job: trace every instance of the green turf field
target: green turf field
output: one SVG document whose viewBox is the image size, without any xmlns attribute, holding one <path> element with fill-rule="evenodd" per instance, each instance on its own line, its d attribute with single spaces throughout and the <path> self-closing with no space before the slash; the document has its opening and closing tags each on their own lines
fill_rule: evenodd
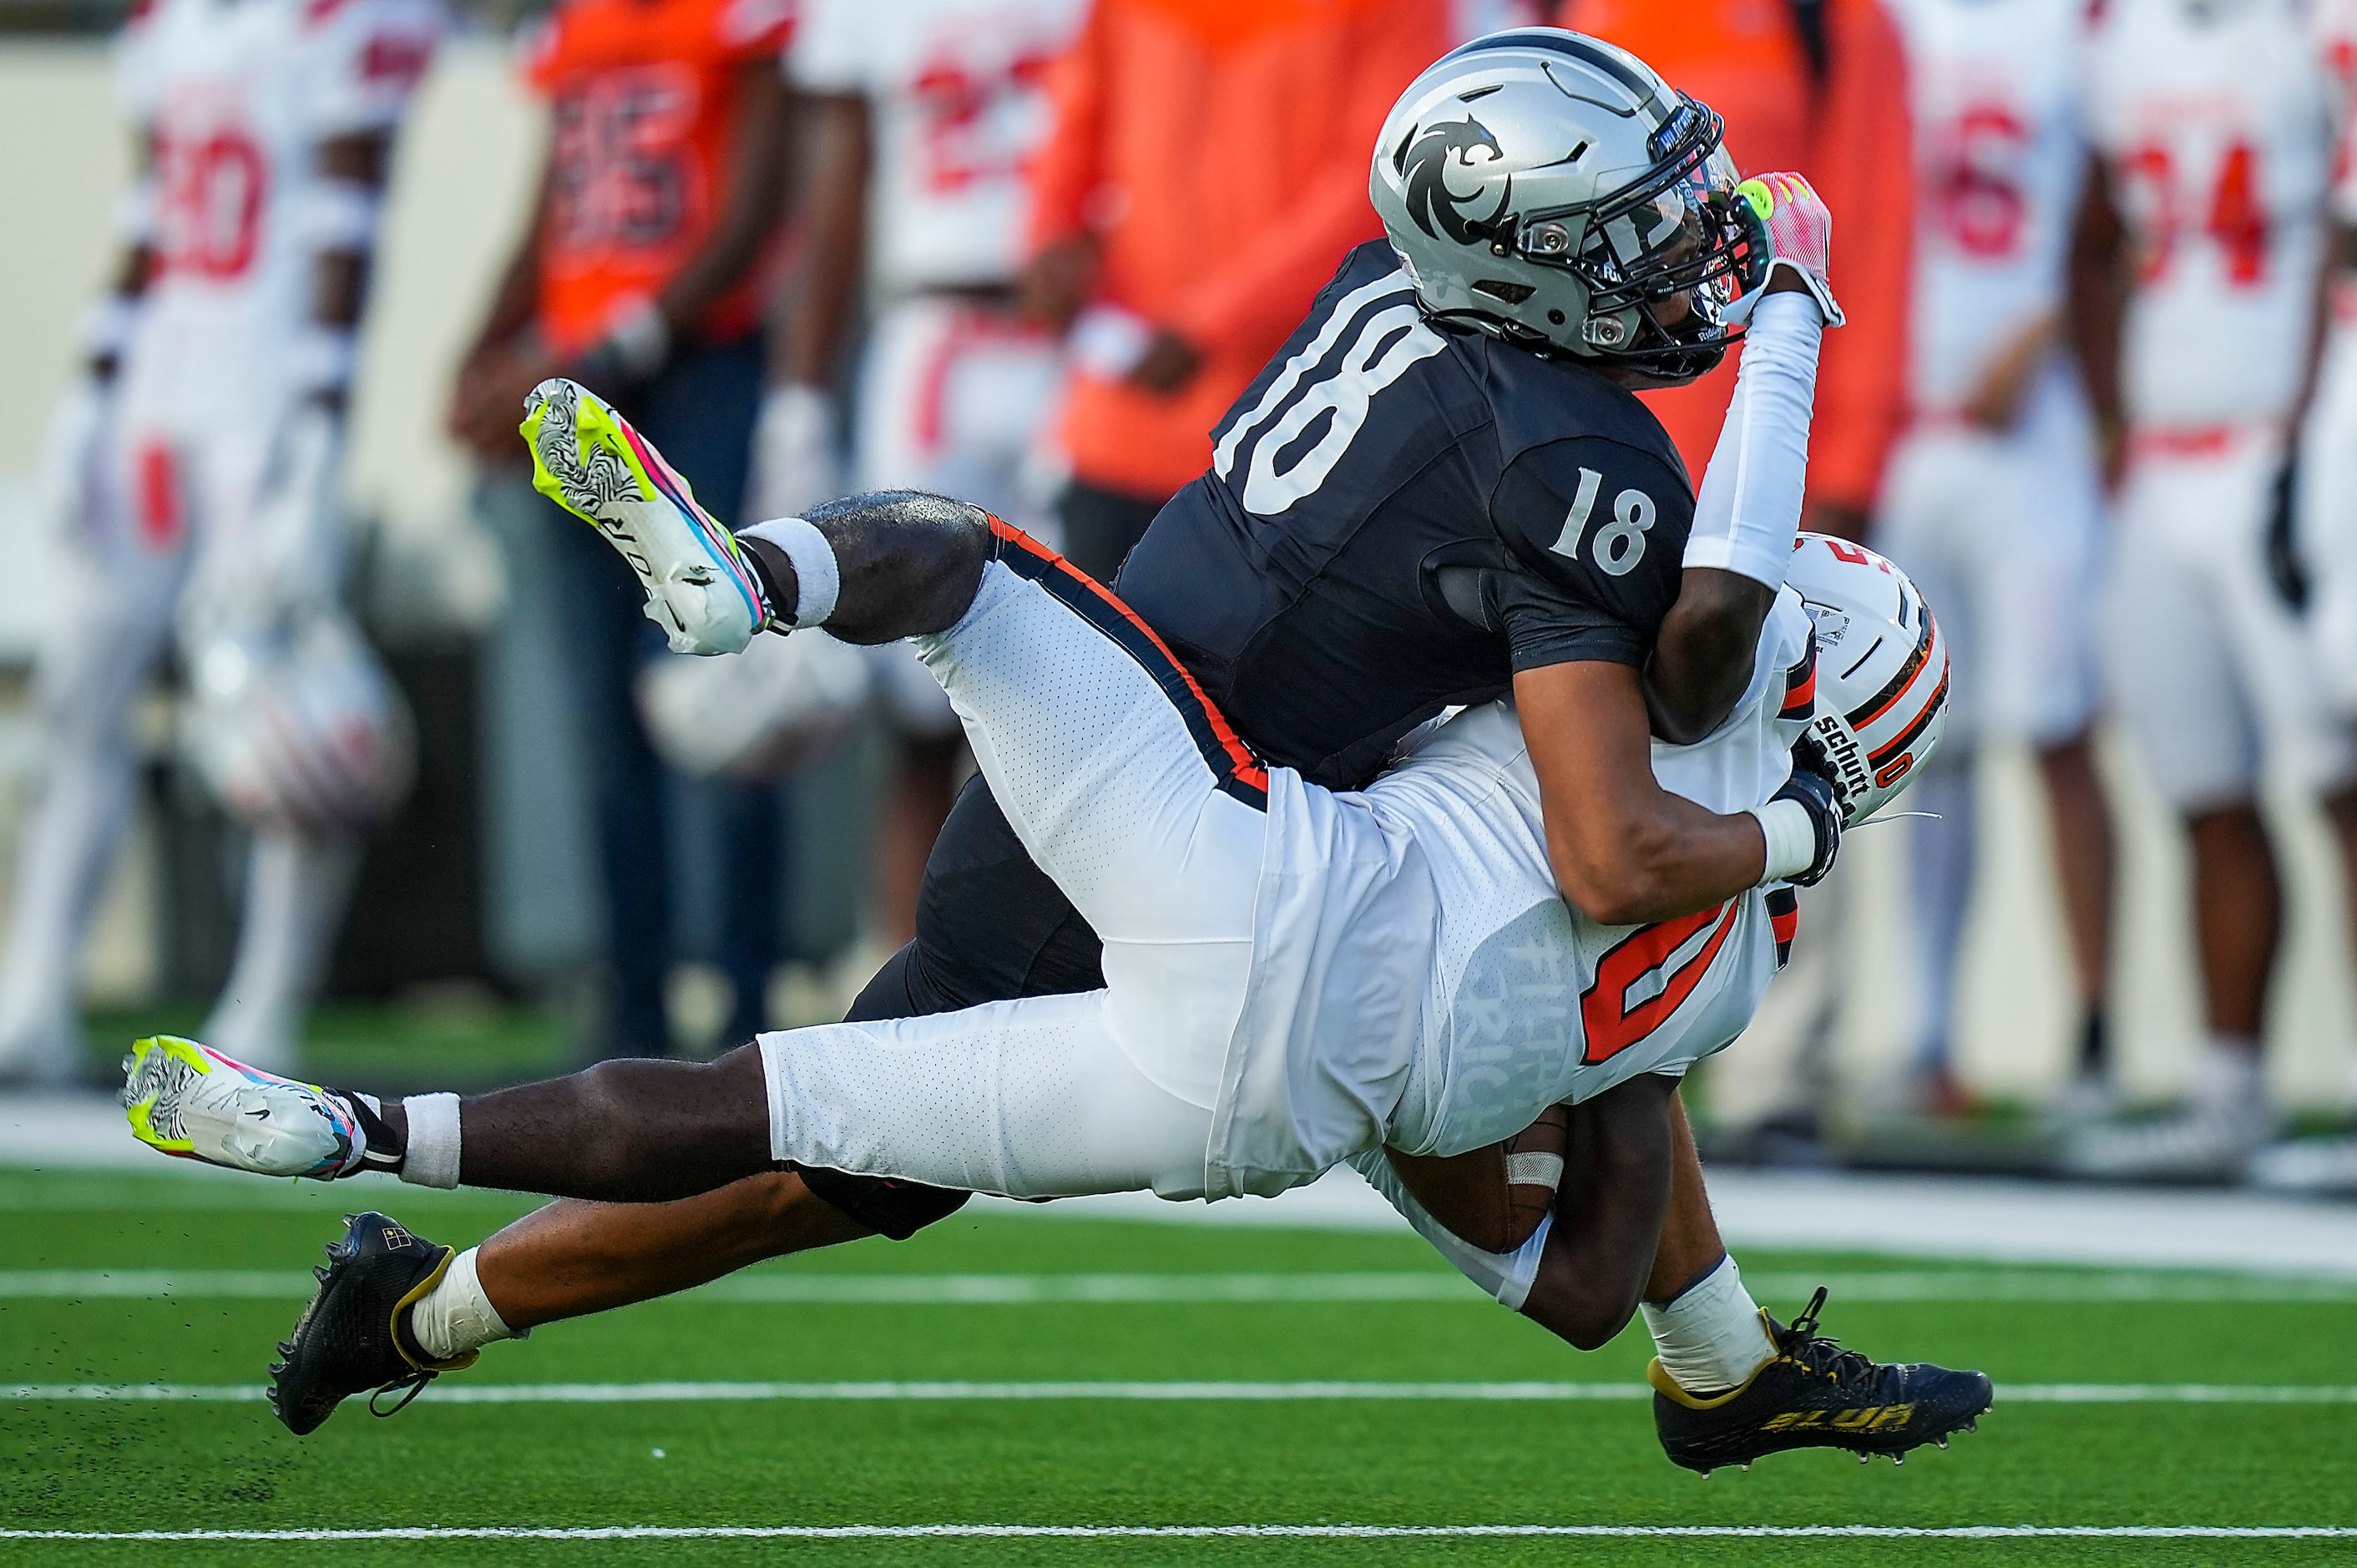
<svg viewBox="0 0 2357 1568">
<path fill-rule="evenodd" d="M 587 1527 L 887 1527 L 893 1535 L 183 1541 L 0 1540 L 0 1564 L 947 1563 L 2339 1562 L 2357 1557 L 2357 1538 L 1920 1538 L 909 1536 L 905 1526 L 2357 1527 L 2357 1290 L 2223 1279 L 1751 1254 L 1746 1273 L 1781 1313 L 1817 1278 L 1835 1287 L 1826 1329 L 1878 1354 L 1982 1366 L 1998 1380 L 1997 1408 L 1975 1434 L 1896 1468 L 1817 1451 L 1701 1480 L 1662 1459 L 1644 1401 L 1626 1396 L 1650 1354 L 1641 1330 L 1582 1357 L 1470 1293 L 1410 1237 L 964 1215 L 905 1245 L 869 1242 L 503 1347 L 384 1423 L 352 1406 L 301 1442 L 245 1398 L 300 1305 L 311 1262 L 350 1193 L 166 1170 L 149 1175 L 0 1176 L 0 1530 L 79 1532 Z M 510 1202 L 373 1187 L 369 1196 L 432 1238 L 466 1243 L 521 1209 Z M 171 1384 L 172 1399 L 58 1397 L 58 1393 Z"/>
</svg>

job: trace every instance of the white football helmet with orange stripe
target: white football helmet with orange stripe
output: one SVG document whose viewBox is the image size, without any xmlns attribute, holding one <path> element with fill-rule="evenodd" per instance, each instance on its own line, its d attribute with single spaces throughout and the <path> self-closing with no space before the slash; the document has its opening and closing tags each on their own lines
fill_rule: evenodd
<svg viewBox="0 0 2357 1568">
<path fill-rule="evenodd" d="M 1927 604 L 1904 572 L 1873 551 L 1827 535 L 1801 532 L 1786 572 L 1786 583 L 1800 594 L 1814 627 L 1815 702 L 1811 735 L 1824 751 L 1843 797 L 1845 826 L 1867 819 L 1902 791 L 1936 747 L 1944 726 L 1949 684 L 1947 645 Z"/>
</svg>

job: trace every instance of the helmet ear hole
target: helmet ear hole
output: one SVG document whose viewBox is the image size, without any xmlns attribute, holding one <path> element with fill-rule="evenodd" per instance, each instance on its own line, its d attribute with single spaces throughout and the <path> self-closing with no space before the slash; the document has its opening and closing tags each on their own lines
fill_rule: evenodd
<svg viewBox="0 0 2357 1568">
<path fill-rule="evenodd" d="M 1550 309 L 1547 314 L 1550 324 L 1558 326 L 1563 325 L 1566 319 L 1564 312 L 1559 309 Z"/>
</svg>

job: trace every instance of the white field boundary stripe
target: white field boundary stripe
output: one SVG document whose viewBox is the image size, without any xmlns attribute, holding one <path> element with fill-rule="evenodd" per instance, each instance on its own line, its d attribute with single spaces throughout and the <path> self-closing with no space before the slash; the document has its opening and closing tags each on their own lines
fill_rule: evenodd
<svg viewBox="0 0 2357 1568">
<path fill-rule="evenodd" d="M 124 1542 L 326 1542 L 386 1541 L 494 1540 L 565 1541 L 769 1539 L 845 1541 L 868 1540 L 1045 1538 L 1053 1539 L 1435 1539 L 1497 1538 L 1706 1539 L 1956 1539 L 2300 1540 L 2357 1537 L 2357 1526 L 2067 1525 L 1876 1526 L 1872 1525 L 1718 1526 L 1490 1524 L 1411 1526 L 1340 1524 L 1304 1525 L 1071 1526 L 993 1524 L 799 1526 L 405 1527 L 362 1529 L 87 1531 L 0 1529 L 0 1541 Z"/>
<path fill-rule="evenodd" d="M 766 1305 L 950 1305 L 1436 1303 L 1486 1304 L 1489 1298 L 1458 1275 L 1426 1270 L 1315 1273 L 952 1274 L 749 1273 L 685 1293 L 701 1301 Z M 1802 1299 L 1820 1283 L 1842 1300 L 1898 1302 L 2160 1303 L 2357 1303 L 2357 1283 L 2255 1277 L 2183 1276 L 2156 1271 L 2062 1274 L 2032 1271 L 1932 1271 L 1751 1274 L 1746 1283 L 1759 1296 Z M 310 1273 L 299 1270 L 106 1270 L 0 1271 L 0 1299 L 307 1299 L 316 1287 Z"/>
<path fill-rule="evenodd" d="M 662 1402 L 1103 1401 L 1190 1402 L 1421 1401 L 1491 1402 L 1648 1402 L 1653 1393 L 1644 1383 L 1530 1381 L 677 1381 L 624 1383 L 436 1384 L 426 1402 L 436 1404 L 613 1404 Z M 2104 1404 L 2357 1404 L 2357 1386 L 2131 1383 L 1998 1383 L 1997 1403 Z M 0 1404 L 42 1402 L 255 1402 L 265 1398 L 263 1385 L 156 1384 L 0 1384 Z"/>
</svg>

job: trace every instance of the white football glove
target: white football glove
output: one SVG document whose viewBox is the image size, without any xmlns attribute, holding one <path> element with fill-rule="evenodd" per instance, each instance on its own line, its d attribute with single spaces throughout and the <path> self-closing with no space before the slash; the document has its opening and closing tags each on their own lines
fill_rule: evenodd
<svg viewBox="0 0 2357 1568">
<path fill-rule="evenodd" d="M 1760 285 L 1730 307 L 1727 318 L 1732 325 L 1746 322 L 1779 268 L 1790 268 L 1803 281 L 1828 327 L 1844 326 L 1846 317 L 1831 291 L 1829 276 L 1832 217 L 1829 209 L 1805 179 L 1796 173 L 1772 173 L 1746 179 L 1738 188 L 1738 197 L 1748 201 L 1758 221 L 1755 231 L 1764 233 L 1770 257 Z"/>
<path fill-rule="evenodd" d="M 37 494 L 38 517 L 55 537 L 75 538 L 90 530 L 112 429 L 113 383 L 85 373 L 68 388 L 52 410 L 40 454 Z"/>
<path fill-rule="evenodd" d="M 756 425 L 748 521 L 802 515 L 812 508 L 842 493 L 843 481 L 834 404 L 825 392 L 806 384 L 789 382 L 771 387 L 764 396 Z"/>
<path fill-rule="evenodd" d="M 317 403 L 303 402 L 287 413 L 274 438 L 253 514 L 232 521 L 224 537 L 206 549 L 180 612 L 182 649 L 191 659 L 214 641 L 266 627 L 291 627 L 317 617 L 339 614 L 345 564 L 344 527 L 338 495 L 342 430 L 341 415 Z"/>
</svg>

